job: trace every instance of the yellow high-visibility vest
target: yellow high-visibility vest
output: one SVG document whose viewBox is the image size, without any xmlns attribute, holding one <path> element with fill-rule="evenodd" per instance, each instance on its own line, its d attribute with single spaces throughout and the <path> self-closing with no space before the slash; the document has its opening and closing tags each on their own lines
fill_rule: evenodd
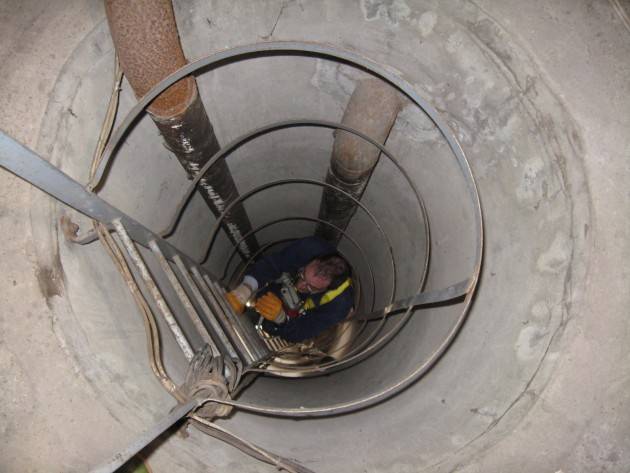
<svg viewBox="0 0 630 473">
<path fill-rule="evenodd" d="M 344 282 L 334 289 L 326 292 L 320 299 L 319 306 L 326 304 L 333 300 L 341 294 L 346 289 L 351 285 L 351 279 L 347 278 Z M 308 297 L 305 302 L 303 307 L 307 310 L 311 310 L 317 306 L 311 297 Z"/>
</svg>

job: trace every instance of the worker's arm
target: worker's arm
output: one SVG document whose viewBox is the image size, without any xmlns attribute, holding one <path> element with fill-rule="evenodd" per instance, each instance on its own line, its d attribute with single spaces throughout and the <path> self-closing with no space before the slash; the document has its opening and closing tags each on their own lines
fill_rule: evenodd
<svg viewBox="0 0 630 473">
<path fill-rule="evenodd" d="M 250 278 L 256 281 L 256 286 L 254 290 L 278 279 L 283 272 L 294 273 L 307 264 L 309 261 L 318 256 L 333 252 L 334 248 L 330 243 L 318 237 L 309 237 L 297 240 L 278 252 L 261 257 L 247 273 L 245 281 L 252 285 Z"/>
<path fill-rule="evenodd" d="M 278 252 L 264 256 L 258 260 L 247 274 L 239 286 L 227 294 L 227 300 L 237 314 L 243 313 L 247 301 L 253 293 L 266 284 L 279 278 L 282 273 L 294 273 L 315 257 L 333 252 L 335 248 L 325 240 L 318 237 L 306 237 L 295 241 Z"/>
<path fill-rule="evenodd" d="M 283 324 L 278 325 L 267 320 L 263 321 L 263 329 L 268 333 L 275 336 L 279 336 L 289 342 L 298 342 L 315 337 L 327 329 L 346 318 L 353 305 L 351 291 L 347 291 L 334 300 L 327 304 L 317 307 L 294 319 L 290 319 Z"/>
<path fill-rule="evenodd" d="M 278 252 L 264 256 L 256 262 L 244 278 L 241 284 L 227 294 L 226 299 L 237 314 L 243 313 L 246 303 L 254 292 L 268 283 L 277 280 L 283 272 L 294 273 L 315 257 L 334 251 L 334 247 L 326 241 L 318 237 L 309 237 L 297 240 Z"/>
<path fill-rule="evenodd" d="M 240 314 L 244 313 L 245 305 L 255 290 L 255 287 L 245 279 L 241 284 L 231 291 L 226 294 L 226 298 L 228 302 L 231 306 L 235 313 Z"/>
</svg>

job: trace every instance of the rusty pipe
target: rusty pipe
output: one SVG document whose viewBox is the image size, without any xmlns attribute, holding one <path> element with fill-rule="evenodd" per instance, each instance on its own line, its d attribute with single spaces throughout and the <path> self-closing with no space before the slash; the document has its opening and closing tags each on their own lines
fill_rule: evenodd
<svg viewBox="0 0 630 473">
<path fill-rule="evenodd" d="M 161 80 L 187 63 L 180 42 L 171 0 L 104 0 L 110 30 L 122 68 L 136 96 L 140 98 Z M 201 168 L 220 147 L 212 125 L 199 95 L 194 77 L 189 76 L 175 83 L 156 98 L 147 109 L 162 135 L 166 145 L 176 156 L 190 179 L 194 178 Z M 238 192 L 230 171 L 225 160 L 221 159 L 212 167 L 201 181 L 200 192 L 214 215 L 218 217 L 228 205 L 238 197 Z M 237 204 L 224 221 L 223 228 L 234 245 L 245 234 L 251 231 L 251 224 L 243 206 Z M 259 248 L 254 236 L 240 243 L 239 249 L 242 256 L 249 257 Z"/>
<path fill-rule="evenodd" d="M 403 105 L 403 97 L 391 86 L 379 79 L 371 78 L 359 82 L 352 93 L 341 122 L 362 132 L 383 145 Z M 357 199 L 361 198 L 380 155 L 379 149 L 356 136 L 339 130 L 336 134 L 329 168 L 327 172 L 326 182 L 343 190 Z M 319 224 L 315 233 L 337 245 L 342 235 L 335 227 L 345 230 L 356 210 L 356 205 L 353 200 L 330 188 L 326 188 L 323 193 L 320 205 L 319 218 L 335 226 Z"/>
</svg>

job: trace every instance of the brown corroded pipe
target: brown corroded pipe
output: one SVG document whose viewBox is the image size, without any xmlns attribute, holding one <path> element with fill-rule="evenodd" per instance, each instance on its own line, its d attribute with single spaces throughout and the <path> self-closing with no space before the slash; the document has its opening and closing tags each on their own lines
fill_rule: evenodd
<svg viewBox="0 0 630 473">
<path fill-rule="evenodd" d="M 114 44 L 123 70 L 137 97 L 141 97 L 160 81 L 187 63 L 180 43 L 171 0 L 105 0 L 106 13 Z M 160 131 L 168 148 L 175 154 L 190 178 L 194 177 L 213 154 L 219 150 L 219 144 L 199 94 L 194 77 L 186 77 L 170 87 L 157 97 L 147 109 Z M 238 197 L 238 192 L 225 160 L 221 159 L 214 165 L 200 182 L 200 192 L 215 216 L 219 216 L 231 202 Z M 223 221 L 223 227 L 232 242 L 236 243 L 242 236 L 251 230 L 251 225 L 243 206 L 238 204 Z M 259 248 L 253 236 L 240 244 L 239 250 L 247 258 Z"/>
<path fill-rule="evenodd" d="M 371 78 L 359 82 L 352 94 L 343 116 L 342 123 L 358 130 L 369 136 L 379 143 L 384 143 L 403 104 L 403 98 L 394 88 L 379 79 Z M 343 131 L 337 131 L 330 163 L 326 178 L 326 182 L 342 189 L 356 198 L 360 199 L 367 185 L 370 176 L 378 160 L 380 153 L 379 149 L 357 136 Z M 356 206 L 352 200 L 329 188 L 325 188 L 320 205 L 319 218 L 345 230 L 356 210 Z M 320 224 L 315 233 L 336 244 L 341 237 L 341 233 L 330 226 Z"/>
</svg>

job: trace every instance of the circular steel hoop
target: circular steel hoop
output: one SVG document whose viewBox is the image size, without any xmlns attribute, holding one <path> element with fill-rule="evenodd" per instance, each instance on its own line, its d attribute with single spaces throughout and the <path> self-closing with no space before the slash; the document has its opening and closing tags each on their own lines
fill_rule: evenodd
<svg viewBox="0 0 630 473">
<path fill-rule="evenodd" d="M 332 185 L 322 181 L 310 179 L 284 179 L 263 184 L 241 195 L 230 204 L 226 208 L 216 221 L 212 231 L 209 244 L 201 264 L 205 263 L 209 256 L 211 248 L 218 234 L 224 216 L 228 214 L 233 207 L 253 195 L 267 189 L 291 183 L 310 184 L 333 189 L 350 199 L 366 213 L 386 242 L 392 268 L 392 293 L 391 302 L 394 298 L 396 286 L 396 264 L 390 239 L 374 216 L 364 204 L 348 193 Z M 302 377 L 317 376 L 346 368 L 363 360 L 374 353 L 392 339 L 404 325 L 412 313 L 411 306 L 392 329 L 374 343 L 372 342 L 386 322 L 386 316 L 384 315 L 370 337 L 365 340 L 342 360 L 332 362 L 308 369 L 303 370 Z"/>
<path fill-rule="evenodd" d="M 173 232 L 187 204 L 203 176 L 218 160 L 226 156 L 247 142 L 253 139 L 273 131 L 293 127 L 311 126 L 335 129 L 340 129 L 358 136 L 376 147 L 394 164 L 411 188 L 418 204 L 420 218 L 424 224 L 426 257 L 420 275 L 418 286 L 418 292 L 423 289 L 427 274 L 430 254 L 430 230 L 429 221 L 424 202 L 417 187 L 406 171 L 390 151 L 384 146 L 363 133 L 344 124 L 320 120 L 307 120 L 299 119 L 279 122 L 264 126 L 242 135 L 217 152 L 200 170 L 196 177 L 191 181 L 184 196 L 180 201 L 175 212 L 172 220 L 162 234 L 164 236 Z M 368 357 L 394 337 L 407 321 L 411 315 L 413 309 L 409 308 L 390 332 L 374 343 L 370 345 L 387 321 L 385 315 L 381 318 L 378 325 L 364 341 L 347 354 L 344 360 L 338 360 L 307 369 L 302 370 L 302 376 L 317 376 L 351 366 Z M 250 195 L 241 195 L 227 207 L 219 217 L 216 223 L 203 259 L 201 265 L 209 259 L 210 252 L 219 230 L 222 221 L 236 203 L 245 201 Z M 312 184 L 318 182 L 323 186 L 329 187 L 344 195 L 365 211 L 387 241 L 390 241 L 381 228 L 377 221 L 358 199 L 346 192 L 330 184 L 312 180 Z M 392 273 L 394 278 L 392 292 L 392 302 L 396 288 L 396 279 L 395 262 L 390 244 L 390 254 L 394 268 Z M 293 182 L 289 180 L 282 183 Z M 266 187 L 262 185 L 260 190 Z"/>
<path fill-rule="evenodd" d="M 390 299 L 392 303 L 395 297 L 396 283 L 396 265 L 391 241 L 375 217 L 367 207 L 357 199 L 350 194 L 338 188 L 333 185 L 322 181 L 310 179 L 299 179 L 295 178 L 268 182 L 252 189 L 241 195 L 229 204 L 217 219 L 212 229 L 209 244 L 204 257 L 200 264 L 204 264 L 207 260 L 214 242 L 218 234 L 223 219 L 230 211 L 233 207 L 246 200 L 250 197 L 265 190 L 287 184 L 309 184 L 332 189 L 342 194 L 353 201 L 355 204 L 365 212 L 385 241 L 387 245 L 387 249 L 390 255 L 390 259 L 392 274 L 392 290 Z"/>
<path fill-rule="evenodd" d="M 353 412 L 373 405 L 388 399 L 415 382 L 427 372 L 446 350 L 463 324 L 469 309 L 478 281 L 482 265 L 484 233 L 481 205 L 477 187 L 469 164 L 457 140 L 437 111 L 428 102 L 418 95 L 411 85 L 382 66 L 353 53 L 318 44 L 299 42 L 270 42 L 243 46 L 219 52 L 188 64 L 161 81 L 136 104 L 113 134 L 103 154 L 103 158 L 88 186 L 91 191 L 98 186 L 109 164 L 110 159 L 131 126 L 145 109 L 161 92 L 180 79 L 201 69 L 211 66 L 216 67 L 227 62 L 247 59 L 259 55 L 297 54 L 318 56 L 350 64 L 363 69 L 388 82 L 405 94 L 431 119 L 447 142 L 456 159 L 461 172 L 464 178 L 473 208 L 475 243 L 474 265 L 472 269 L 470 289 L 466 296 L 462 312 L 443 341 L 427 359 L 404 377 L 377 392 L 359 399 L 332 405 L 307 408 L 286 408 L 255 405 L 217 399 L 212 401 L 231 405 L 247 411 L 263 414 L 287 417 L 322 417 Z"/>
<path fill-rule="evenodd" d="M 340 232 L 353 246 L 359 250 L 362 259 L 368 267 L 372 288 L 370 310 L 373 310 L 375 303 L 376 285 L 373 267 L 363 248 L 358 243 L 355 239 L 350 236 L 343 230 L 331 223 L 318 218 L 306 217 L 285 217 L 270 221 L 257 227 L 241 237 L 241 240 L 248 238 L 250 234 L 254 234 L 270 226 L 287 221 L 306 221 L 324 224 Z M 366 344 L 377 335 L 380 329 L 380 325 L 371 331 L 373 332 L 368 336 L 368 340 L 363 342 L 358 348 L 352 349 L 351 354 L 360 350 L 360 347 Z M 240 241 L 237 241 L 225 266 L 223 277 L 226 278 L 229 262 L 236 253 L 236 249 Z M 240 272 L 239 277 L 235 280 L 239 280 L 243 275 L 244 271 L 259 253 L 258 252 L 250 257 Z M 322 365 L 314 365 L 306 368 L 310 371 Z M 281 374 L 273 373 L 269 373 L 275 376 L 282 376 Z M 362 276 L 358 275 L 360 281 Z M 385 314 L 382 319 L 386 318 Z M 230 280 L 232 282 L 233 276 Z"/>
</svg>

